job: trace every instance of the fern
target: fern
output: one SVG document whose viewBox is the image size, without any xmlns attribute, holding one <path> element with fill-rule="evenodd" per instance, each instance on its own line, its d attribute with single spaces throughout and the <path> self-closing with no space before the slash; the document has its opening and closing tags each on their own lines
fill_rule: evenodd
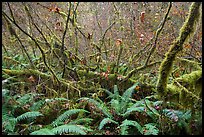
<svg viewBox="0 0 204 137">
<path fill-rule="evenodd" d="M 39 116 L 43 116 L 44 115 L 37 111 L 33 111 L 31 112 L 27 112 L 17 117 L 16 120 L 19 121 L 30 118 L 35 118 Z"/>
<path fill-rule="evenodd" d="M 33 102 L 33 94 L 30 93 L 26 94 L 21 97 L 15 100 L 19 103 L 19 106 L 22 106 L 26 104 L 29 104 L 29 102 Z M 20 95 L 15 96 L 17 97 Z"/>
<path fill-rule="evenodd" d="M 121 113 L 123 113 L 127 110 L 128 106 L 129 102 L 130 104 L 131 99 L 130 99 L 132 95 L 132 94 L 135 90 L 135 87 L 138 86 L 138 83 L 135 84 L 126 90 L 123 94 L 121 98 L 123 100 L 119 101 L 122 103 L 120 103 L 121 109 Z"/>
<path fill-rule="evenodd" d="M 158 111 L 153 107 L 152 108 L 152 104 L 154 106 L 153 102 L 148 100 L 149 99 L 145 99 L 147 111 L 146 110 L 147 116 L 148 114 L 151 118 L 157 120 L 154 118 L 158 118 L 159 114 L 160 115 Z"/>
<path fill-rule="evenodd" d="M 34 102 L 32 106 L 30 108 L 31 111 L 37 111 L 45 104 L 45 100 L 39 100 L 38 102 Z"/>
<path fill-rule="evenodd" d="M 71 124 L 89 124 L 94 120 L 90 118 L 80 118 L 82 119 L 77 119 L 70 122 L 68 123 Z"/>
<path fill-rule="evenodd" d="M 159 131 L 159 129 L 152 123 L 147 123 L 149 124 L 145 124 L 142 130 L 144 135 L 158 135 Z"/>
<path fill-rule="evenodd" d="M 108 98 L 115 98 L 115 94 L 114 94 L 108 90 L 104 89 L 104 90 L 108 95 L 107 99 Z"/>
<path fill-rule="evenodd" d="M 64 98 L 54 98 L 54 100 L 61 101 L 68 101 L 68 99 Z"/>
<path fill-rule="evenodd" d="M 14 132 L 17 121 L 16 118 L 8 116 L 9 115 L 3 115 L 2 120 L 2 130 L 7 133 L 13 133 Z"/>
<path fill-rule="evenodd" d="M 119 100 L 112 99 L 110 102 L 112 108 L 115 110 L 116 114 L 118 114 L 119 115 L 121 111 L 121 108 Z"/>
<path fill-rule="evenodd" d="M 60 115 L 55 121 L 53 121 L 51 125 L 56 126 L 57 126 L 62 122 L 63 122 L 68 119 L 71 115 L 81 112 L 84 112 L 89 113 L 89 112 L 83 109 L 71 109 L 73 110 L 69 110 Z"/>
<path fill-rule="evenodd" d="M 114 85 L 114 96 L 113 97 L 118 100 L 119 98 L 119 91 L 117 85 Z"/>
<path fill-rule="evenodd" d="M 155 101 L 157 102 L 153 102 L 154 107 L 155 106 L 158 106 L 162 104 L 164 102 L 162 101 Z"/>
<path fill-rule="evenodd" d="M 102 111 L 104 115 L 112 119 L 113 117 L 111 113 L 109 111 L 108 107 L 105 106 L 107 105 L 98 98 L 98 101 L 97 101 L 94 99 L 83 97 L 84 98 L 80 98 L 80 100 L 85 100 L 89 102 L 90 103 L 94 104 L 97 108 L 98 109 Z M 98 102 L 99 101 L 101 102 Z"/>
<path fill-rule="evenodd" d="M 123 116 L 127 116 L 131 114 L 131 113 L 136 111 L 137 112 L 144 112 L 145 108 L 143 107 L 131 107 L 127 109 L 127 110 L 123 115 Z"/>
<path fill-rule="evenodd" d="M 55 135 L 53 131 L 47 128 L 43 128 L 43 129 L 38 130 L 30 133 L 30 135 Z"/>
<path fill-rule="evenodd" d="M 127 99 L 131 98 L 132 94 L 135 90 L 136 86 L 138 86 L 139 83 L 138 82 L 136 83 L 125 91 L 122 96 L 122 98 Z"/>
<path fill-rule="evenodd" d="M 120 126 L 121 128 L 121 134 L 127 134 L 128 132 L 127 133 L 128 127 L 128 126 L 132 126 L 136 127 L 141 134 L 142 134 L 142 129 L 141 125 L 137 122 L 132 120 L 126 120 L 128 119 L 124 120 Z"/>
<path fill-rule="evenodd" d="M 104 126 L 105 124 L 109 123 L 113 123 L 117 124 L 119 123 L 109 118 L 105 118 L 100 122 L 99 126 L 99 130 L 101 130 Z"/>
<path fill-rule="evenodd" d="M 128 130 L 128 126 L 126 125 L 122 125 L 124 126 L 120 126 L 120 131 L 121 135 L 128 135 L 128 131 L 126 130 Z"/>
<path fill-rule="evenodd" d="M 189 109 L 188 111 L 184 113 L 185 112 L 169 109 L 164 109 L 163 111 L 167 117 L 176 122 L 178 122 L 178 126 L 181 127 L 187 127 L 187 120 L 188 122 L 191 118 L 191 112 Z"/>
<path fill-rule="evenodd" d="M 51 131 L 55 134 L 60 134 L 69 133 L 73 133 L 77 134 L 86 135 L 86 133 L 80 126 L 76 125 L 61 125 L 63 126 L 59 126 L 57 127 L 52 129 Z"/>
</svg>

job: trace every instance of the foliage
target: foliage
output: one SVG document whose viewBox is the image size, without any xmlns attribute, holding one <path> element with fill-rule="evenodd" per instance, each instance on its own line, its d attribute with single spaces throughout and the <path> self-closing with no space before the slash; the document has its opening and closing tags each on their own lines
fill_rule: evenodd
<svg viewBox="0 0 204 137">
<path fill-rule="evenodd" d="M 16 120 L 19 121 L 26 119 L 35 118 L 39 116 L 43 116 L 43 114 L 41 114 L 41 113 L 37 111 L 32 111 L 34 112 L 27 112 L 17 117 Z"/>
<path fill-rule="evenodd" d="M 136 127 L 138 131 L 142 134 L 143 134 L 142 130 L 143 131 L 141 126 L 138 122 L 131 120 L 126 120 L 128 119 L 124 120 L 120 126 L 121 128 L 121 135 L 128 135 L 127 129 L 128 131 L 128 126 L 132 126 Z"/>
<path fill-rule="evenodd" d="M 108 123 L 112 123 L 117 124 L 119 123 L 109 118 L 104 118 L 100 123 L 98 128 L 99 128 L 100 131 L 104 126 L 105 125 Z"/>
<path fill-rule="evenodd" d="M 145 124 L 142 130 L 144 133 L 144 135 L 158 135 L 159 131 L 159 129 L 154 125 L 156 124 L 150 123 L 146 124 Z"/>
<path fill-rule="evenodd" d="M 79 127 L 81 126 L 73 125 L 61 125 L 63 126 L 59 126 L 57 127 L 52 129 L 53 133 L 55 134 L 59 134 L 70 133 L 68 132 L 79 134 L 84 135 L 87 133 L 82 129 Z"/>
<path fill-rule="evenodd" d="M 72 2 L 61 3 L 57 2 L 28 2 L 24 3 L 8 2 L 2 2 L 2 9 L 2 130 L 2 134 L 7 135 L 87 135 L 178 135 L 196 135 L 202 133 L 202 70 L 202 20 L 198 19 L 202 16 L 201 3 L 163 2 L 100 2 L 96 3 Z"/>
<path fill-rule="evenodd" d="M 70 116 L 80 112 L 84 112 L 89 113 L 88 111 L 81 109 L 71 109 L 73 110 L 69 110 L 60 115 L 56 120 L 52 122 L 53 127 L 54 126 L 57 126 L 62 123 L 70 117 Z"/>
<path fill-rule="evenodd" d="M 38 130 L 31 133 L 29 134 L 32 135 L 56 135 L 52 132 L 54 131 L 51 131 L 51 130 L 47 128 L 43 128 L 43 129 Z"/>
</svg>

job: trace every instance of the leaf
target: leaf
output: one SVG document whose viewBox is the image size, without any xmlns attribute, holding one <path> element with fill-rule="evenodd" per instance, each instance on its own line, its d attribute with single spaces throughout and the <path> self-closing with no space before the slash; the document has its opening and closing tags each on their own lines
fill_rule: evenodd
<svg viewBox="0 0 204 137">
<path fill-rule="evenodd" d="M 82 119 L 77 119 L 70 122 L 68 123 L 71 124 L 89 124 L 94 120 L 90 118 L 80 118 Z"/>
<path fill-rule="evenodd" d="M 75 125 L 61 125 L 63 126 L 59 126 L 57 127 L 52 129 L 51 131 L 55 134 L 61 134 L 59 135 L 66 133 L 74 133 L 84 135 L 86 135 L 86 132 L 81 128 L 79 127 L 81 126 Z"/>
<path fill-rule="evenodd" d="M 112 119 L 113 117 L 111 113 L 110 114 L 109 109 L 107 106 L 106 108 L 106 104 L 98 98 L 96 99 L 99 101 L 97 101 L 94 99 L 84 97 L 79 99 L 80 100 L 85 100 L 95 105 L 97 109 L 101 110 L 105 116 L 106 116 Z"/>
<path fill-rule="evenodd" d="M 55 135 L 53 131 L 47 128 L 43 128 L 43 129 L 38 130 L 30 133 L 30 135 Z"/>
<path fill-rule="evenodd" d="M 35 118 L 39 116 L 43 116 L 44 115 L 37 111 L 33 111 L 31 112 L 27 112 L 21 115 L 16 118 L 17 120 L 18 121 L 19 121 L 30 118 Z"/>
<path fill-rule="evenodd" d="M 2 122 L 2 130 L 6 130 L 8 132 L 14 132 L 15 127 L 17 122 L 16 118 L 12 117 L 9 117 L 5 115 L 3 115 Z"/>
<path fill-rule="evenodd" d="M 158 135 L 159 131 L 159 129 L 152 123 L 147 123 L 149 124 L 145 124 L 142 130 L 144 135 Z"/>
<path fill-rule="evenodd" d="M 136 127 L 141 134 L 142 134 L 142 129 L 141 125 L 137 122 L 132 120 L 126 120 L 128 119 L 124 120 L 120 126 L 123 131 L 124 132 L 125 132 L 123 128 L 124 128 L 124 125 L 126 129 L 127 127 L 128 126 L 132 126 Z"/>
<path fill-rule="evenodd" d="M 138 82 L 136 83 L 125 91 L 122 96 L 122 98 L 127 99 L 128 99 L 133 95 L 131 94 L 135 91 L 136 85 L 137 87 L 139 83 Z"/>
<path fill-rule="evenodd" d="M 117 124 L 119 123 L 109 118 L 105 118 L 100 122 L 99 126 L 99 130 L 101 130 L 104 126 L 105 125 L 108 123 L 113 123 Z"/>
<path fill-rule="evenodd" d="M 72 115 L 80 112 L 84 112 L 89 113 L 89 112 L 83 109 L 72 109 L 70 110 L 69 110 L 60 115 L 57 119 L 53 121 L 51 125 L 56 126 L 60 124 L 66 120 Z"/>
<path fill-rule="evenodd" d="M 135 108 L 133 107 L 129 108 L 127 110 L 123 115 L 123 116 L 127 116 L 131 113 L 136 111 L 137 112 L 144 112 L 144 107 L 137 107 Z"/>
</svg>

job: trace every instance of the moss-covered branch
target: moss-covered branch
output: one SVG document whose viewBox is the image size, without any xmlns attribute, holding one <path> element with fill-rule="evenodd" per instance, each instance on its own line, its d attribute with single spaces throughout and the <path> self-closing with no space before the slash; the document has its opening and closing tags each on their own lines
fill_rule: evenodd
<svg viewBox="0 0 204 137">
<path fill-rule="evenodd" d="M 201 2 L 193 2 L 191 6 L 190 7 L 189 14 L 181 29 L 180 28 L 180 32 L 179 36 L 171 46 L 169 50 L 166 54 L 164 59 L 160 66 L 159 72 L 159 76 L 157 84 L 157 90 L 158 94 L 162 97 L 165 97 L 167 93 L 166 94 L 167 89 L 167 85 L 168 79 L 172 69 L 173 63 L 177 54 L 178 53 L 182 50 L 184 42 L 192 35 L 195 30 L 196 26 L 196 24 L 198 21 L 200 17 L 200 8 Z"/>
</svg>

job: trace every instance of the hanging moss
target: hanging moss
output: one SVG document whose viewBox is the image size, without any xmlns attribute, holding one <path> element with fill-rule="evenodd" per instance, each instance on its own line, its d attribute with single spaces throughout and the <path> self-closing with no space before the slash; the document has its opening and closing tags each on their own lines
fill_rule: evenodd
<svg viewBox="0 0 204 137">
<path fill-rule="evenodd" d="M 157 90 L 158 94 L 162 97 L 165 97 L 167 93 L 167 85 L 168 79 L 172 69 L 173 63 L 178 52 L 179 53 L 182 49 L 183 48 L 182 46 L 184 43 L 193 33 L 195 31 L 196 25 L 200 17 L 200 8 L 201 2 L 193 2 L 190 8 L 188 17 L 184 23 L 184 24 L 180 30 L 180 32 L 179 36 L 171 46 L 169 50 L 166 54 L 164 59 L 160 66 L 159 71 L 159 75 L 157 85 Z"/>
</svg>

